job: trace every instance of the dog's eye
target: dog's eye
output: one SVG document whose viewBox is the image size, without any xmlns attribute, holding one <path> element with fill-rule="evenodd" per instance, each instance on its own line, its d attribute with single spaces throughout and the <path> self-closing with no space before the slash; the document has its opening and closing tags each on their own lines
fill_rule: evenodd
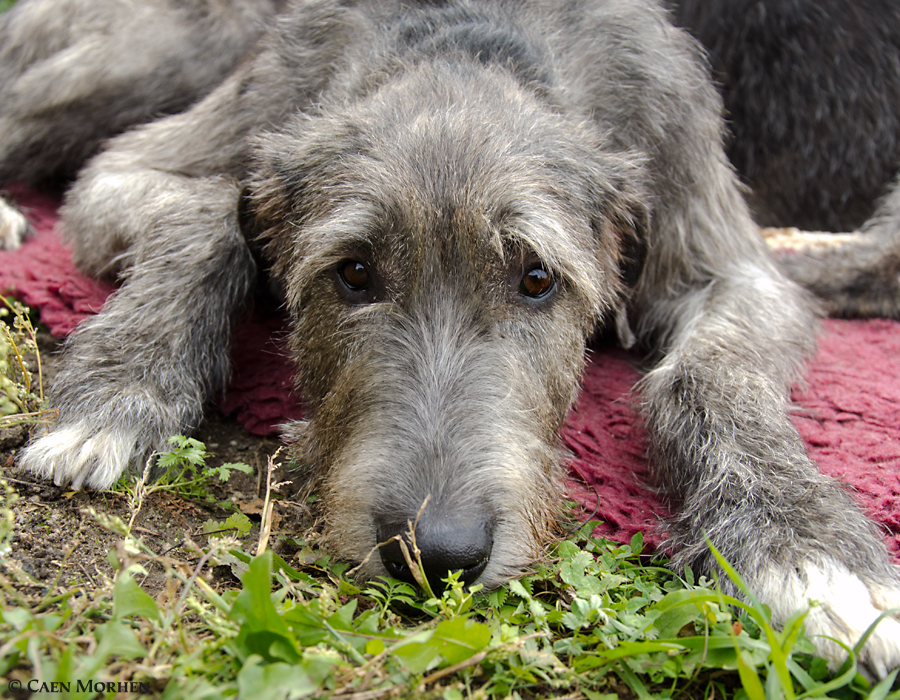
<svg viewBox="0 0 900 700">
<path fill-rule="evenodd" d="M 365 264 L 356 260 L 345 260 L 339 264 L 338 271 L 338 275 L 341 281 L 350 291 L 359 292 L 366 290 L 371 286 L 371 278 L 368 270 Z"/>
<path fill-rule="evenodd" d="M 523 276 L 519 288 L 519 293 L 524 296 L 534 299 L 540 299 L 546 297 L 554 289 L 555 285 L 554 279 L 548 271 L 539 263 L 530 268 Z"/>
</svg>

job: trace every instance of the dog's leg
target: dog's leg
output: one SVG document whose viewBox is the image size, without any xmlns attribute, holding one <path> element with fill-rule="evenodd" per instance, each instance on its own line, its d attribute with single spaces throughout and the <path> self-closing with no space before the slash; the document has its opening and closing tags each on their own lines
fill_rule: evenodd
<svg viewBox="0 0 900 700">
<path fill-rule="evenodd" d="M 102 141 L 131 127 L 185 109 L 218 86 L 261 35 L 280 3 L 275 0 L 219 0 L 215 2 L 177 2 L 169 0 L 20 0 L 0 18 L 0 184 L 13 181 L 30 184 L 57 177 L 72 178 L 88 158 L 98 151 Z"/>
<path fill-rule="evenodd" d="M 59 483 L 104 488 L 112 485 L 126 467 L 139 469 L 152 452 L 164 446 L 167 436 L 191 430 L 199 423 L 204 403 L 227 379 L 231 323 L 250 291 L 255 269 L 237 222 L 238 187 L 232 182 L 216 178 L 192 180 L 176 176 L 140 174 L 148 183 L 155 178 L 167 178 L 165 197 L 150 198 L 139 215 L 145 216 L 145 234 L 134 247 L 133 262 L 122 288 L 111 297 L 101 313 L 84 323 L 67 342 L 50 401 L 60 414 L 54 430 L 28 447 L 21 460 L 24 466 Z"/>
<path fill-rule="evenodd" d="M 836 665 L 846 653 L 826 635 L 852 645 L 880 612 L 900 601 L 900 582 L 876 529 L 837 483 L 823 476 L 809 457 L 787 411 L 790 386 L 799 378 L 804 361 L 814 351 L 816 322 L 812 300 L 777 270 L 749 214 L 721 148 L 720 103 L 698 68 L 703 62 L 677 62 L 684 50 L 667 51 L 665 67 L 657 62 L 659 54 L 642 57 L 656 72 L 634 69 L 636 76 L 658 75 L 661 82 L 643 94 L 651 100 L 645 109 L 631 111 L 621 128 L 635 129 L 632 140 L 650 155 L 659 198 L 653 212 L 647 260 L 629 309 L 640 341 L 659 352 L 656 366 L 647 373 L 641 385 L 653 467 L 677 514 L 669 525 L 675 566 L 689 565 L 698 573 L 710 574 L 719 570 L 706 538 L 734 565 L 763 602 L 772 609 L 775 624 L 784 623 L 792 613 L 819 601 L 807 617 L 807 629 L 823 653 Z M 884 619 L 863 651 L 862 663 L 876 676 L 900 665 L 900 622 Z M 655 51 L 680 35 L 667 33 L 652 44 Z M 677 92 L 670 89 L 672 75 L 682 75 Z M 636 100 L 634 93 L 621 93 L 621 104 Z M 668 115 L 669 122 L 652 121 Z"/>
<path fill-rule="evenodd" d="M 224 85 L 218 94 L 192 112 L 166 119 L 122 136 L 88 165 L 68 196 L 61 222 L 83 267 L 95 273 L 119 272 L 123 283 L 101 312 L 81 325 L 67 342 L 50 400 L 60 414 L 55 428 L 26 448 L 21 462 L 34 472 L 74 486 L 109 487 L 127 467 L 140 470 L 151 452 L 164 446 L 167 436 L 191 430 L 199 422 L 204 402 L 220 389 L 227 377 L 231 325 L 251 290 L 256 268 L 238 223 L 239 186 L 233 177 L 205 175 L 200 163 L 210 172 L 230 172 L 243 127 L 239 120 L 227 120 L 228 106 L 234 104 L 233 86 Z"/>
<path fill-rule="evenodd" d="M 238 187 L 230 181 L 215 178 L 195 180 L 143 173 L 144 180 L 167 177 L 165 201 L 154 197 L 143 207 L 145 234 L 136 245 L 124 285 L 109 300 L 101 313 L 82 324 L 66 344 L 61 369 L 54 383 L 50 401 L 60 414 L 55 428 L 26 448 L 21 464 L 37 473 L 74 487 L 108 488 L 128 466 L 139 470 L 152 452 L 161 448 L 170 435 L 189 431 L 199 423 L 204 403 L 227 379 L 231 323 L 249 293 L 256 268 L 237 224 Z"/>
<path fill-rule="evenodd" d="M 813 605 L 805 624 L 823 654 L 836 666 L 847 654 L 822 635 L 833 636 L 851 647 L 881 612 L 900 603 L 900 584 L 876 530 L 838 484 L 821 474 L 805 453 L 804 444 L 785 411 L 789 386 L 802 356 L 813 342 L 807 329 L 815 327 L 798 290 L 763 264 L 731 265 L 709 285 L 655 309 L 675 320 L 666 357 L 643 379 L 642 388 L 654 461 L 663 485 L 674 498 L 678 516 L 669 524 L 676 564 L 707 573 L 718 570 L 705 537 L 732 563 L 781 624 L 796 610 Z M 879 676 L 900 665 L 900 623 L 891 618 L 882 621 L 863 651 L 862 661 L 869 672 Z M 737 591 L 726 579 L 726 590 Z"/>
<path fill-rule="evenodd" d="M 163 446 L 169 434 L 188 431 L 199 421 L 203 402 L 222 386 L 227 373 L 231 323 L 247 297 L 255 276 L 255 265 L 239 225 L 239 180 L 246 175 L 253 135 L 262 128 L 276 125 L 322 93 L 337 57 L 347 53 L 352 25 L 334 17 L 329 6 L 313 6 L 309 13 L 298 12 L 296 31 L 307 51 L 285 49 L 287 58 L 274 55 L 274 49 L 239 68 L 207 97 L 188 110 L 125 133 L 115 139 L 81 171 L 62 212 L 62 222 L 78 266 L 95 275 L 117 276 L 125 282 L 98 316 L 86 322 L 68 341 L 51 397 L 51 405 L 60 411 L 58 425 L 26 448 L 21 462 L 32 471 L 78 486 L 107 487 L 127 468 L 141 469 L 149 453 Z M 329 37 L 329 61 L 318 55 L 325 37 Z"/>
</svg>

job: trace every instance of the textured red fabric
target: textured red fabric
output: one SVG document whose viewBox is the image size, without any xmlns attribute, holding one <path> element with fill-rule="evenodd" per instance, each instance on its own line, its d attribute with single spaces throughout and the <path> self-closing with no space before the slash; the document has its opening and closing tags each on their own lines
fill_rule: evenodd
<svg viewBox="0 0 900 700">
<path fill-rule="evenodd" d="M 844 481 L 867 512 L 885 526 L 885 539 L 896 559 L 900 557 L 900 324 L 886 320 L 849 321 L 826 320 L 818 351 L 808 370 L 806 387 L 794 391 L 794 422 L 807 444 L 809 452 L 826 473 Z M 632 388 L 639 376 L 632 356 L 619 350 L 603 349 L 593 353 L 586 369 L 581 396 L 560 433 L 572 455 L 566 492 L 603 521 L 597 533 L 625 542 L 640 530 L 650 547 L 660 546 L 659 522 L 667 513 L 664 502 L 649 485 L 645 435 L 636 410 Z M 18 204 L 25 210 L 38 232 L 18 251 L 0 253 L 0 288 L 41 310 L 41 318 L 55 335 L 66 336 L 84 317 L 99 310 L 112 288 L 81 276 L 71 263 L 71 255 L 55 234 L 56 201 L 25 190 L 14 190 Z M 219 407 L 226 413 L 233 414 L 254 434 L 269 434 L 286 420 L 303 416 L 297 395 L 292 394 L 291 369 L 282 343 L 286 330 L 281 317 L 259 309 L 236 328 L 233 349 L 233 379 Z"/>
<path fill-rule="evenodd" d="M 36 233 L 17 251 L 5 251 L 0 254 L 0 293 L 12 293 L 30 306 L 41 310 L 41 319 L 54 336 L 63 337 L 72 332 L 80 321 L 100 310 L 106 298 L 113 290 L 113 286 L 82 276 L 72 262 L 69 250 L 63 245 L 54 231 L 57 220 L 56 210 L 58 203 L 55 199 L 16 188 L 11 188 L 21 211 L 26 214 Z"/>
<path fill-rule="evenodd" d="M 851 321 L 827 320 L 820 338 L 819 350 L 807 371 L 807 387 L 793 391 L 797 407 L 794 422 L 805 441 L 810 455 L 824 472 L 850 485 L 857 499 L 871 516 L 886 526 L 886 540 L 895 558 L 900 560 L 900 323 L 886 320 Z"/>
</svg>

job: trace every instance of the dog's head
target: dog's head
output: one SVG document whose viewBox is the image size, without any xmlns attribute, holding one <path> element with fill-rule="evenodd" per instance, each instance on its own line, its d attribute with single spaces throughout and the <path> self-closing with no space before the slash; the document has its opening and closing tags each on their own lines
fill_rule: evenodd
<svg viewBox="0 0 900 700">
<path fill-rule="evenodd" d="M 554 523 L 559 499 L 560 454 L 558 430 L 576 396 L 583 366 L 585 341 L 599 320 L 621 305 L 640 268 L 647 212 L 642 203 L 641 164 L 634 154 L 611 153 L 586 121 L 565 117 L 498 69 L 428 64 L 408 70 L 363 97 L 299 117 L 260 140 L 250 202 L 275 275 L 284 283 L 292 325 L 291 345 L 310 420 L 287 431 L 297 439 L 297 456 L 310 468 L 320 488 L 329 541 L 338 556 L 364 563 L 363 574 L 409 577 L 396 545 L 366 559 L 374 547 L 402 531 L 419 516 L 415 534 L 427 570 L 438 579 L 449 569 L 463 569 L 463 579 L 495 585 L 537 557 Z"/>
</svg>

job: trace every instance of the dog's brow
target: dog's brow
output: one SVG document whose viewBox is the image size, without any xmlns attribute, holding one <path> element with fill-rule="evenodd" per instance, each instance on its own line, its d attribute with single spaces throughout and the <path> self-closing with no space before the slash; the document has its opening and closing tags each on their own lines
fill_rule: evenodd
<svg viewBox="0 0 900 700">
<path fill-rule="evenodd" d="M 296 254 L 295 264 L 298 268 L 297 272 L 302 275 L 314 275 L 321 272 L 352 252 L 368 248 L 373 245 L 377 222 L 377 218 L 370 204 L 362 202 L 355 202 L 344 204 L 327 216 L 296 228 Z"/>
<path fill-rule="evenodd" d="M 595 244 L 589 223 L 567 214 L 548 198 L 536 196 L 520 203 L 518 212 L 505 220 L 501 233 L 504 255 L 508 259 L 531 254 L 538 258 L 553 272 L 568 280 L 576 288 L 599 300 L 602 296 L 602 291 L 597 283 L 604 279 L 594 254 Z"/>
</svg>

